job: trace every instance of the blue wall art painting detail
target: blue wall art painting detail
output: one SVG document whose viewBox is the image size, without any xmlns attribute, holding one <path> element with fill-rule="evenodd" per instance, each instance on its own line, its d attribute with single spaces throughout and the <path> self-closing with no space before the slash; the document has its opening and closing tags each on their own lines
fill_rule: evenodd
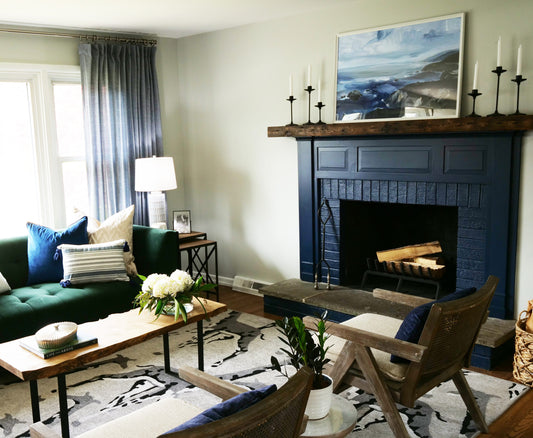
<svg viewBox="0 0 533 438">
<path fill-rule="evenodd" d="M 461 85 L 464 13 L 448 16 L 391 26 L 339 34 L 337 38 L 336 105 L 336 122 L 349 122 L 363 120 L 385 120 L 458 117 Z"/>
</svg>

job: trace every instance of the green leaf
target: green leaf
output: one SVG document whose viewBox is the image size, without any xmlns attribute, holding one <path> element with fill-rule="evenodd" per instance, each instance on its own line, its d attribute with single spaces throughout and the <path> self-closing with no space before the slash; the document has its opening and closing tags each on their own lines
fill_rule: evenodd
<svg viewBox="0 0 533 438">
<path fill-rule="evenodd" d="M 178 306 L 176 309 L 179 309 L 179 313 L 180 312 L 183 319 L 186 324 L 187 322 L 187 314 L 186 310 L 184 306 L 181 302 L 177 302 Z"/>
</svg>

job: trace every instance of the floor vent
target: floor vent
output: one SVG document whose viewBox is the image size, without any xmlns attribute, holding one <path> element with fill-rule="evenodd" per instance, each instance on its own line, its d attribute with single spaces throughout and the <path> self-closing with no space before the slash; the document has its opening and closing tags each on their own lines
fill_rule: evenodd
<svg viewBox="0 0 533 438">
<path fill-rule="evenodd" d="M 235 276 L 233 281 L 232 290 L 242 292 L 258 295 L 262 295 L 259 291 L 260 287 L 266 286 L 266 284 L 251 279 L 245 278 L 241 276 Z"/>
</svg>

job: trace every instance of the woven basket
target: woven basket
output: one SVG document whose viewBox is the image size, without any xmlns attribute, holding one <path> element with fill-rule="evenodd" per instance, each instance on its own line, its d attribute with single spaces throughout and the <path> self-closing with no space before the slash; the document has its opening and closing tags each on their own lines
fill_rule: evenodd
<svg viewBox="0 0 533 438">
<path fill-rule="evenodd" d="M 533 333 L 530 333 L 525 330 L 525 325 L 531 313 L 527 311 L 522 311 L 516 324 L 515 351 L 513 369 L 513 377 L 518 381 L 533 388 Z"/>
</svg>

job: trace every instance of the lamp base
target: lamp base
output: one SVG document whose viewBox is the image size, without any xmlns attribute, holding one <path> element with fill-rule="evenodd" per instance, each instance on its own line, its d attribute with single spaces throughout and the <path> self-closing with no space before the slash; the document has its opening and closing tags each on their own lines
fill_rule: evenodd
<svg viewBox="0 0 533 438">
<path fill-rule="evenodd" d="M 149 221 L 150 227 L 154 228 L 163 229 L 167 229 L 167 213 L 166 196 L 164 192 L 148 192 Z"/>
</svg>

